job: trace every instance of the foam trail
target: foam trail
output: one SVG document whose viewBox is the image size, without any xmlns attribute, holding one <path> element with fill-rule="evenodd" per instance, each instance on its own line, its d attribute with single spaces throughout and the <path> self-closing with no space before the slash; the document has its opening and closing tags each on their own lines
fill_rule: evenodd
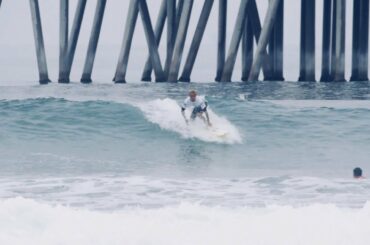
<svg viewBox="0 0 370 245">
<path fill-rule="evenodd" d="M 219 137 L 211 130 L 207 128 L 201 120 L 197 120 L 189 125 L 186 124 L 180 112 L 180 107 L 176 101 L 168 98 L 164 99 L 159 99 L 152 101 L 138 104 L 138 106 L 144 113 L 147 119 L 152 122 L 159 125 L 163 129 L 175 132 L 186 138 L 195 138 L 203 141 L 220 143 L 233 144 L 242 142 L 242 138 L 237 128 L 226 119 L 226 118 L 219 116 L 210 109 L 208 111 L 211 121 L 213 125 L 212 128 L 217 128 L 218 131 L 228 133 L 223 137 Z M 189 118 L 190 113 L 188 109 L 187 115 Z"/>
<path fill-rule="evenodd" d="M 370 244 L 370 206 L 368 202 L 362 209 L 355 210 L 339 208 L 333 205 L 314 205 L 298 208 L 276 206 L 265 208 L 239 208 L 235 209 L 203 206 L 191 204 L 182 204 L 178 206 L 153 209 L 134 208 L 106 213 L 97 211 L 79 210 L 61 206 L 56 207 L 21 198 L 14 198 L 0 201 L 0 244 L 41 245 L 54 244 L 65 245 L 69 244 L 90 245 L 122 244 L 135 245 L 156 244 L 199 245 L 203 244 L 222 245 L 230 244 L 237 245 L 241 244 L 280 245 L 346 245 L 350 244 L 363 245 Z"/>
</svg>

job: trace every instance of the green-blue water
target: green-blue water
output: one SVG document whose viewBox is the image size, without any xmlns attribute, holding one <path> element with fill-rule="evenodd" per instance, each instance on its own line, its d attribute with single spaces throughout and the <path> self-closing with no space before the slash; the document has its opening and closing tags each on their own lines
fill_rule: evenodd
<svg viewBox="0 0 370 245">
<path fill-rule="evenodd" d="M 362 166 L 366 175 L 370 168 L 370 85 L 366 83 L 320 83 L 260 82 L 245 84 L 128 84 L 124 85 L 96 84 L 85 86 L 79 84 L 38 86 L 1 86 L 0 94 L 0 244 L 154 244 L 197 244 L 239 244 L 300 244 L 369 244 L 370 186 L 368 179 L 356 180 L 352 178 L 352 168 Z M 207 98 L 213 127 L 228 133 L 220 138 L 198 121 L 187 126 L 181 116 L 179 105 L 190 89 L 196 89 Z"/>
<path fill-rule="evenodd" d="M 370 161 L 368 152 L 370 139 L 370 103 L 367 99 L 369 89 L 367 85 L 335 84 L 257 83 L 246 85 L 235 84 L 175 85 L 98 85 L 86 86 L 78 85 L 39 87 L 2 87 L 0 94 L 0 112 L 1 122 L 0 133 L 1 173 L 8 175 L 22 175 L 45 174 L 51 176 L 106 174 L 173 176 L 206 176 L 211 177 L 268 175 L 273 174 L 292 175 L 350 177 L 352 168 L 358 165 L 366 168 Z M 215 116 L 226 118 L 230 127 L 235 127 L 237 132 L 219 141 L 212 139 L 207 135 L 189 135 L 183 130 L 178 128 L 183 122 L 176 104 L 182 101 L 190 88 L 195 88 L 206 97 Z"/>
</svg>

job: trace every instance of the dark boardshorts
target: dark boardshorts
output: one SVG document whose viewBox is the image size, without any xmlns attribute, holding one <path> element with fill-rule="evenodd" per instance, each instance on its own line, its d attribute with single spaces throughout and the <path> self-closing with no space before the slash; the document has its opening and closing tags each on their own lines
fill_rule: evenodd
<svg viewBox="0 0 370 245">
<path fill-rule="evenodd" d="M 193 112 L 192 110 L 191 119 L 193 120 L 195 119 L 198 113 L 202 113 L 207 111 L 208 104 L 209 103 L 205 102 L 205 106 L 204 110 L 201 106 L 194 107 Z"/>
</svg>

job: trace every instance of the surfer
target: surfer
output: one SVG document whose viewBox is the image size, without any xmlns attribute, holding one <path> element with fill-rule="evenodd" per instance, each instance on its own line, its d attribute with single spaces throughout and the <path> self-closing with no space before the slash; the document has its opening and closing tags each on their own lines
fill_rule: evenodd
<svg viewBox="0 0 370 245">
<path fill-rule="evenodd" d="M 206 125 L 211 126 L 213 125 L 210 122 L 209 115 L 207 111 L 208 103 L 204 98 L 197 97 L 197 93 L 195 90 L 191 90 L 181 106 L 181 111 L 186 123 L 187 123 L 188 125 L 189 121 L 186 116 L 185 113 L 186 108 L 193 107 L 193 111 L 192 111 L 190 119 L 195 120 L 197 116 L 198 117 L 202 119 Z M 205 113 L 205 118 L 204 116 Z"/>
</svg>

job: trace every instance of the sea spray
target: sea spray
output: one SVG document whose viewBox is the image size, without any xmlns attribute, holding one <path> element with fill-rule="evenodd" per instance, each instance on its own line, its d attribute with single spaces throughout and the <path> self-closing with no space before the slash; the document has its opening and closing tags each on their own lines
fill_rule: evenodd
<svg viewBox="0 0 370 245">
<path fill-rule="evenodd" d="M 201 120 L 196 120 L 188 125 L 186 123 L 180 112 L 180 105 L 174 100 L 167 98 L 165 99 L 159 99 L 144 103 L 138 104 L 139 108 L 144 112 L 149 121 L 159 125 L 163 129 L 175 132 L 186 138 L 195 138 L 203 141 L 220 143 L 233 144 L 242 142 L 242 136 L 236 127 L 224 117 L 219 116 L 210 109 L 208 111 L 214 128 L 227 133 L 222 137 L 221 137 L 213 132 L 209 127 L 208 129 Z M 189 115 L 187 115 L 188 119 Z"/>
</svg>

